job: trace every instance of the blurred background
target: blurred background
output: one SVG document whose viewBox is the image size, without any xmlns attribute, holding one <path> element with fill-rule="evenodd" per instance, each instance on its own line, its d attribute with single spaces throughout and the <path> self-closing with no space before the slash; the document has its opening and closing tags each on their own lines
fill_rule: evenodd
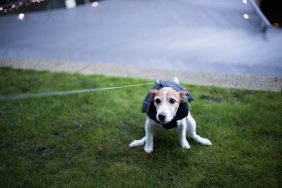
<svg viewBox="0 0 282 188">
<path fill-rule="evenodd" d="M 76 6 L 83 5 L 91 3 L 93 7 L 94 6 L 97 6 L 99 2 L 103 1 L 101 0 L 1 0 L 0 2 L 0 6 L 2 6 L 1 11 L 1 15 L 8 14 L 16 14 L 37 11 L 43 11 L 52 9 L 63 8 L 75 8 Z M 255 0 L 255 2 L 260 9 L 274 27 L 282 27 L 282 10 L 281 3 L 277 0 Z M 243 0 L 242 2 L 246 4 L 247 4 L 248 0 Z"/>
<path fill-rule="evenodd" d="M 100 73 L 124 76 L 135 76 L 143 78 L 170 77 L 167 73 L 172 72 L 183 80 L 193 80 L 189 75 L 201 74 L 201 76 L 210 74 L 215 75 L 252 76 L 263 78 L 270 78 L 277 82 L 282 78 L 282 34 L 281 30 L 282 24 L 282 7 L 278 0 L 189 0 L 106 0 L 100 1 L 88 0 L 0 0 L 0 21 L 1 27 L 0 50 L 1 64 L 8 65 L 2 58 L 16 58 L 28 60 L 48 61 L 54 67 L 58 61 L 76 65 L 81 64 L 78 72 L 85 73 L 92 73 L 91 66 L 99 66 Z M 163 71 L 163 75 L 150 76 Z M 202 82 L 207 82 L 212 79 L 207 79 Z"/>
<path fill-rule="evenodd" d="M 1 0 L 1 6 L 3 7 L 2 12 L 2 13 L 9 14 L 14 14 L 38 11 L 44 11 L 52 9 L 67 8 L 74 8 L 77 6 L 91 3 L 96 2 L 100 2 L 96 0 L 46 0 Z"/>
</svg>

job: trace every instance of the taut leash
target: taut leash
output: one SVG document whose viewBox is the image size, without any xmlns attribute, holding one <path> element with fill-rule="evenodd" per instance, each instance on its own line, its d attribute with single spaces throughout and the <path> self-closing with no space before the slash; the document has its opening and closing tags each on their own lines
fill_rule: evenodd
<svg viewBox="0 0 282 188">
<path fill-rule="evenodd" d="M 120 86 L 111 87 L 101 88 L 96 88 L 88 89 L 76 90 L 60 91 L 56 91 L 41 93 L 29 93 L 14 95 L 0 95 L 0 101 L 14 100 L 18 100 L 32 98 L 38 98 L 52 96 L 58 96 L 76 94 L 83 93 L 87 93 L 99 91 L 103 91 L 121 89 L 135 87 L 150 85 L 156 84 L 154 83 L 156 82 L 151 82 L 149 83 L 139 84 Z"/>
</svg>

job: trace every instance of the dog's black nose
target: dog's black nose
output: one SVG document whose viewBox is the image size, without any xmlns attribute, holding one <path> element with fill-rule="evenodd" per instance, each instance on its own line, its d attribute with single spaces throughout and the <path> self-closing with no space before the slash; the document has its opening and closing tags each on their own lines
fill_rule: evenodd
<svg viewBox="0 0 282 188">
<path fill-rule="evenodd" d="M 160 121 L 164 121 L 166 117 L 164 114 L 159 114 L 158 117 Z"/>
</svg>

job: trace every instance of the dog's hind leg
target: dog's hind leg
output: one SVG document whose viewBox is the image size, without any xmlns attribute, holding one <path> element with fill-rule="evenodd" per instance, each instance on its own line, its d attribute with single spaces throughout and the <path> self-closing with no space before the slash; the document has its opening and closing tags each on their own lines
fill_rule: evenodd
<svg viewBox="0 0 282 188">
<path fill-rule="evenodd" d="M 189 113 L 186 119 L 187 125 L 187 130 L 189 134 L 195 141 L 204 145 L 212 145 L 212 143 L 206 138 L 202 138 L 201 136 L 197 135 L 196 130 L 196 123 L 194 119 L 191 115 L 190 113 Z"/>
<path fill-rule="evenodd" d="M 136 147 L 143 146 L 145 144 L 146 140 L 146 136 L 143 137 L 143 138 L 139 140 L 135 140 L 129 144 L 129 147 Z"/>
</svg>

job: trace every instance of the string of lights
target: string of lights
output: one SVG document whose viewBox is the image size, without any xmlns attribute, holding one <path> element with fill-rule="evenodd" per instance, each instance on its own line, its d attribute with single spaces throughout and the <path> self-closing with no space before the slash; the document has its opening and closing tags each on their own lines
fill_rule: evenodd
<svg viewBox="0 0 282 188">
<path fill-rule="evenodd" d="M 27 7 L 33 4 L 41 3 L 42 2 L 47 0 L 11 0 L 13 1 L 9 0 L 7 0 L 2 3 L 0 5 L 0 13 L 6 13 L 11 12 L 18 9 L 22 7 Z"/>
</svg>

